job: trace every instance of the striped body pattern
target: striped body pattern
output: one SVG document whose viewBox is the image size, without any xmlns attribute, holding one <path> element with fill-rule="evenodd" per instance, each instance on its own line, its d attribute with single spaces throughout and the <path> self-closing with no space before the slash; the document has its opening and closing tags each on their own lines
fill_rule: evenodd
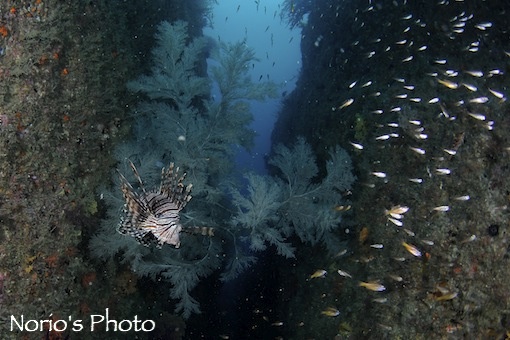
<svg viewBox="0 0 510 340">
<path fill-rule="evenodd" d="M 158 190 L 146 191 L 140 176 L 134 164 L 130 161 L 130 165 L 139 183 L 141 192 L 137 192 L 125 177 L 120 173 L 121 187 L 125 201 L 124 210 L 125 215 L 121 220 L 118 230 L 121 234 L 133 236 L 140 244 L 148 246 L 154 241 L 159 249 L 165 243 L 180 248 L 180 235 L 181 231 L 212 236 L 212 228 L 199 227 L 184 228 L 180 222 L 180 212 L 192 198 L 190 194 L 192 185 L 184 186 L 183 182 L 186 173 L 179 177 L 179 167 L 175 168 L 172 162 L 167 169 L 163 168 L 161 175 L 161 183 Z"/>
</svg>

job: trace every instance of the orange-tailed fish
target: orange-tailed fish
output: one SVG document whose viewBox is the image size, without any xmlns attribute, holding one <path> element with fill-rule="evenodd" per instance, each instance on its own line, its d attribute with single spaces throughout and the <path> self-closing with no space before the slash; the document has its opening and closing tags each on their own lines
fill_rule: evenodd
<svg viewBox="0 0 510 340">
<path fill-rule="evenodd" d="M 402 242 L 402 244 L 407 251 L 413 255 L 417 257 L 421 257 L 422 254 L 420 250 L 415 246 L 411 244 L 405 243 L 407 242 Z"/>
<path fill-rule="evenodd" d="M 360 281 L 359 284 L 360 287 L 363 287 L 369 290 L 379 292 L 386 290 L 385 286 L 377 282 L 368 282 Z"/>
<path fill-rule="evenodd" d="M 333 307 L 329 307 L 322 311 L 321 310 L 321 314 L 330 317 L 335 317 L 339 315 L 340 313 L 338 309 Z"/>
<path fill-rule="evenodd" d="M 314 272 L 314 273 L 310 275 L 310 279 L 319 278 L 324 278 L 326 276 L 327 272 L 328 271 L 321 269 L 319 269 Z"/>
</svg>

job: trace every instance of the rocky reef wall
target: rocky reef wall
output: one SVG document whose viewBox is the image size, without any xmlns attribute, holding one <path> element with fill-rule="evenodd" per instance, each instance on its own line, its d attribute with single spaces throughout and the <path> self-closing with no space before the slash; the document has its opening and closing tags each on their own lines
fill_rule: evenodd
<svg viewBox="0 0 510 340">
<path fill-rule="evenodd" d="M 508 262 L 508 194 L 509 158 L 508 112 L 510 49 L 507 40 L 509 6 L 504 2 L 394 1 L 348 2 L 331 0 L 319 2 L 310 12 L 302 32 L 303 69 L 296 90 L 287 97 L 273 133 L 273 141 L 288 143 L 297 135 L 303 135 L 317 154 L 322 154 L 332 145 L 338 144 L 350 150 L 358 180 L 352 194 L 352 225 L 344 225 L 341 236 L 350 243 L 333 258 L 318 249 L 301 249 L 303 261 L 309 263 L 309 272 L 287 271 L 281 275 L 296 280 L 308 276 L 318 267 L 329 271 L 327 279 L 303 283 L 293 295 L 281 299 L 292 317 L 290 323 L 300 325 L 289 332 L 295 337 L 326 337 L 381 338 L 459 337 L 468 338 L 503 338 L 508 335 Z M 331 318 L 331 307 L 339 308 L 340 314 Z M 312 307 L 299 313 L 303 305 Z"/>
</svg>

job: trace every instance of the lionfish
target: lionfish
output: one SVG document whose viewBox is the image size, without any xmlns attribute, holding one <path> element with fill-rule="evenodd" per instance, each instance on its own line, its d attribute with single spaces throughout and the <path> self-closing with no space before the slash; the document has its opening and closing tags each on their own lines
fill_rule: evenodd
<svg viewBox="0 0 510 340">
<path fill-rule="evenodd" d="M 159 249 L 164 243 L 172 245 L 176 248 L 180 248 L 180 231 L 195 234 L 199 233 L 203 235 L 213 236 L 213 229 L 208 227 L 183 227 L 180 221 L 179 213 L 191 199 L 191 193 L 192 184 L 184 186 L 183 182 L 186 172 L 179 178 L 179 167 L 175 168 L 172 162 L 167 169 L 163 168 L 161 174 L 161 183 L 157 190 L 147 191 L 136 168 L 133 163 L 129 161 L 142 193 L 137 192 L 125 177 L 119 171 L 122 192 L 125 200 L 124 211 L 125 216 L 121 220 L 118 229 L 119 233 L 132 236 L 141 244 L 148 247 L 154 241 Z"/>
</svg>

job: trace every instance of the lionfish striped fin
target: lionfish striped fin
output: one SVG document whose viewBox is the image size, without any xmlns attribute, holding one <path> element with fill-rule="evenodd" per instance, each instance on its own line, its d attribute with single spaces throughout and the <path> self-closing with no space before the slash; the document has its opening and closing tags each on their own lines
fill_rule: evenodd
<svg viewBox="0 0 510 340">
<path fill-rule="evenodd" d="M 186 173 L 179 177 L 179 167 L 175 168 L 173 161 L 167 169 L 162 168 L 161 180 L 160 193 L 166 195 L 170 200 L 176 204 L 179 210 L 183 209 L 192 197 L 190 194 L 192 187 L 192 183 L 185 187 L 183 183 Z"/>
<path fill-rule="evenodd" d="M 138 172 L 135 166 L 131 160 L 128 160 L 128 161 L 133 172 L 134 173 L 137 180 L 139 182 L 140 188 L 143 192 L 145 195 L 146 193 L 146 191 L 142 181 L 141 177 Z"/>
<path fill-rule="evenodd" d="M 119 172 L 120 177 L 121 181 L 121 189 L 125 200 L 125 204 L 124 209 L 132 213 L 137 221 L 139 219 L 138 215 L 144 215 L 140 217 L 143 218 L 147 216 L 149 212 L 145 210 L 145 205 L 143 202 L 143 198 L 139 196 L 132 186 L 124 176 Z"/>
<path fill-rule="evenodd" d="M 146 209 L 142 199 L 134 190 L 132 186 L 124 176 L 119 172 L 121 183 L 121 189 L 125 200 L 124 209 L 125 216 L 121 220 L 117 230 L 119 233 L 132 236 L 140 243 L 147 246 L 151 243 L 149 232 L 138 227 L 139 223 L 147 218 L 149 213 Z"/>
</svg>

